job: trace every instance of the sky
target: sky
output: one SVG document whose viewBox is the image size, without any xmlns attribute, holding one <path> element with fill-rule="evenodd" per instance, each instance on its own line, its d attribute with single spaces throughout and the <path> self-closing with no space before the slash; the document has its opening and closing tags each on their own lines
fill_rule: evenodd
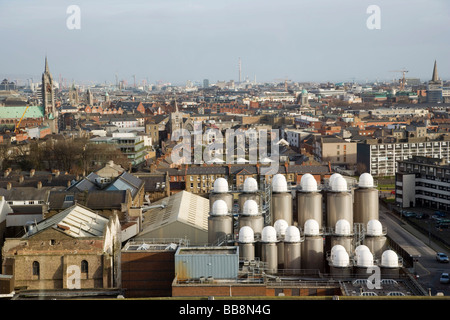
<svg viewBox="0 0 450 320">
<path fill-rule="evenodd" d="M 117 78 L 131 84 L 136 82 L 185 84 L 187 80 L 200 82 L 207 78 L 212 83 L 219 81 L 239 80 L 239 58 L 241 62 L 241 80 L 268 82 L 286 79 L 296 82 L 312 82 L 387 81 L 401 78 L 402 74 L 398 70 L 408 70 L 406 76 L 427 81 L 431 79 L 435 59 L 440 77 L 444 80 L 450 79 L 450 0 L 197 0 L 20 0 L 0 0 L 0 28 L 1 32 L 0 77 L 15 80 L 22 84 L 32 77 L 34 82 L 40 81 L 46 55 L 54 80 L 62 78 L 71 83 L 115 83 Z M 72 5 L 78 6 L 79 14 L 67 10 Z M 379 12 L 367 11 L 372 4 L 378 6 Z M 367 26 L 378 23 L 378 30 Z"/>
</svg>

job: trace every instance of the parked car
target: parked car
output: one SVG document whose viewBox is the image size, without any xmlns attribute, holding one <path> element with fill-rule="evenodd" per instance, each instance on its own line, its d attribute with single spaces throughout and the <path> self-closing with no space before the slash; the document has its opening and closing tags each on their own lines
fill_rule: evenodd
<svg viewBox="0 0 450 320">
<path fill-rule="evenodd" d="M 436 210 L 435 215 L 441 217 L 445 217 L 445 213 L 438 211 L 437 212 Z"/>
<path fill-rule="evenodd" d="M 446 284 L 450 283 L 450 280 L 449 273 L 442 273 L 440 277 L 440 283 Z"/>
<path fill-rule="evenodd" d="M 419 219 L 428 219 L 429 217 L 429 215 L 427 214 L 420 213 L 416 215 L 416 218 Z"/>
<path fill-rule="evenodd" d="M 449 259 L 447 255 L 443 253 L 439 252 L 437 253 L 436 254 L 436 260 L 443 263 L 448 263 L 449 261 Z"/>
<path fill-rule="evenodd" d="M 416 213 L 408 211 L 402 211 L 402 212 L 401 214 L 405 217 L 412 217 L 416 216 Z"/>
</svg>

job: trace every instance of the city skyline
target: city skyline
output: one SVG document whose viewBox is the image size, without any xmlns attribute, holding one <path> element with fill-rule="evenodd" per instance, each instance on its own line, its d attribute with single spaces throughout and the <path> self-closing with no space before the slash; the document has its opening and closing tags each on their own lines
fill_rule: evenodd
<svg viewBox="0 0 450 320">
<path fill-rule="evenodd" d="M 178 84 L 209 79 L 211 83 L 239 79 L 239 60 L 242 68 L 242 80 L 269 82 L 279 79 L 288 79 L 297 82 L 314 82 L 387 81 L 401 78 L 401 73 L 392 71 L 405 69 L 409 71 L 406 76 L 426 81 L 430 80 L 435 59 L 441 79 L 446 80 L 450 78 L 448 57 L 450 52 L 450 44 L 444 40 L 450 37 L 450 3 L 442 0 L 355 1 L 302 1 L 284 0 L 276 2 L 262 1 L 159 1 L 109 1 L 107 5 L 96 1 L 78 1 L 74 2 L 49 0 L 38 2 L 24 1 L 20 4 L 0 1 L 0 26 L 4 31 L 4 42 L 9 44 L 0 62 L 0 76 L 11 80 L 32 78 L 39 83 L 46 55 L 55 80 L 61 77 L 70 82 L 115 83 L 116 79 L 140 83 L 144 80 L 148 83 L 167 82 Z M 374 4 L 380 8 L 380 29 L 370 29 L 367 24 L 372 15 L 367 9 Z M 72 5 L 79 7 L 80 29 L 70 29 L 67 24 L 72 14 L 67 9 Z"/>
</svg>

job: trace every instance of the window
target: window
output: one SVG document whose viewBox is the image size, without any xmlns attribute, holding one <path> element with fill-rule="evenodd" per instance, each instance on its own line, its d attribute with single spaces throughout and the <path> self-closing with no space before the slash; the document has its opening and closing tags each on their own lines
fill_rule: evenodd
<svg viewBox="0 0 450 320">
<path fill-rule="evenodd" d="M 34 276 L 39 276 L 40 274 L 40 267 L 39 262 L 35 261 L 33 261 L 32 268 L 32 272 Z"/>
<path fill-rule="evenodd" d="M 81 263 L 81 273 L 86 273 L 87 275 L 88 271 L 88 262 L 86 260 L 82 260 Z"/>
</svg>

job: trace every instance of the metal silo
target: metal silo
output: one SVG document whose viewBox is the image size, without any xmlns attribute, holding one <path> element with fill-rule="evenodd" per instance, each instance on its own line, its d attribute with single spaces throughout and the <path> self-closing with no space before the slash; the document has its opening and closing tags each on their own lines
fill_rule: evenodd
<svg viewBox="0 0 450 320">
<path fill-rule="evenodd" d="M 278 268 L 283 270 L 284 266 L 284 242 L 286 230 L 287 229 L 289 225 L 288 224 L 285 220 L 281 219 L 280 219 L 276 221 L 275 220 L 274 227 L 277 233 L 277 240 L 278 240 L 277 244 L 278 250 L 277 248 L 278 256 Z"/>
<path fill-rule="evenodd" d="M 250 200 L 255 200 L 259 207 L 263 206 L 262 205 L 262 200 L 261 195 L 258 190 L 258 185 L 256 179 L 252 178 L 253 177 L 248 177 L 244 182 L 243 188 L 243 192 L 239 194 L 238 199 L 239 210 L 242 212 L 245 201 Z"/>
<path fill-rule="evenodd" d="M 317 221 L 313 219 L 308 219 L 304 225 L 304 240 L 301 246 L 301 263 L 302 269 L 318 270 L 323 273 L 324 265 L 324 245 L 323 236 L 320 230 L 320 227 Z"/>
<path fill-rule="evenodd" d="M 392 250 L 386 250 L 382 253 L 381 257 L 381 261 L 380 265 L 381 273 L 382 278 L 386 278 L 393 279 L 399 278 L 399 272 L 402 266 L 402 264 L 397 254 L 397 253 Z"/>
<path fill-rule="evenodd" d="M 215 244 L 221 240 L 225 240 L 232 237 L 233 233 L 233 217 L 229 212 L 227 204 L 224 200 L 219 199 L 214 202 L 213 207 L 208 219 L 208 244 Z"/>
<path fill-rule="evenodd" d="M 251 227 L 247 226 L 243 226 L 239 231 L 238 241 L 239 245 L 239 255 L 240 259 L 246 261 L 250 261 L 255 260 L 254 236 L 254 233 Z"/>
<path fill-rule="evenodd" d="M 348 189 L 346 180 L 342 177 L 336 177 L 332 182 L 331 188 L 330 192 L 328 192 L 326 197 L 327 201 L 326 212 L 327 210 L 327 225 L 329 228 L 333 228 L 338 220 L 343 219 L 347 220 L 350 224 L 350 226 L 353 226 L 353 197 L 351 193 Z"/>
<path fill-rule="evenodd" d="M 261 241 L 262 245 L 261 255 L 261 259 L 266 265 L 266 272 L 270 274 L 275 274 L 278 270 L 278 260 L 277 233 L 275 228 L 271 226 L 265 226 L 262 231 Z"/>
<path fill-rule="evenodd" d="M 271 207 L 271 221 L 275 221 L 281 219 L 286 220 L 290 226 L 293 221 L 293 199 L 292 195 L 288 190 L 286 178 L 281 174 L 275 174 L 272 180 L 272 192 L 270 205 Z"/>
<path fill-rule="evenodd" d="M 373 254 L 375 259 L 380 258 L 382 254 L 387 248 L 387 241 L 386 232 L 383 228 L 381 223 L 375 219 L 371 219 L 367 224 L 367 230 L 363 242 L 363 244 L 367 246 Z"/>
<path fill-rule="evenodd" d="M 366 276 L 371 272 L 368 273 L 368 268 L 370 268 L 374 267 L 374 258 L 372 253 L 368 247 L 364 245 L 360 245 L 355 248 L 354 260 L 355 266 L 355 272 L 357 275 Z"/>
<path fill-rule="evenodd" d="M 349 255 L 353 252 L 354 244 L 354 235 L 351 227 L 348 221 L 344 219 L 341 219 L 336 222 L 336 225 L 332 233 L 331 238 L 331 247 L 338 245 L 344 247 Z"/>
<path fill-rule="evenodd" d="M 228 183 L 226 179 L 222 178 L 217 178 L 214 182 L 213 189 L 209 196 L 210 204 L 210 212 L 212 212 L 214 202 L 219 199 L 224 200 L 227 204 L 228 210 L 231 214 L 233 207 L 233 196 L 229 191 Z"/>
<path fill-rule="evenodd" d="M 354 191 L 354 201 L 353 205 L 354 221 L 356 223 L 361 223 L 365 225 L 371 220 L 375 219 L 378 220 L 379 218 L 379 193 L 377 189 L 374 184 L 373 177 L 368 173 L 363 173 L 359 179 L 358 187 Z"/>
<path fill-rule="evenodd" d="M 299 274 L 301 267 L 301 241 L 300 230 L 295 226 L 289 226 L 286 231 L 284 242 L 284 268 L 286 273 L 291 274 Z"/>
<path fill-rule="evenodd" d="M 303 226 L 307 220 L 312 219 L 316 221 L 322 229 L 323 223 L 323 207 L 322 203 L 323 199 L 322 194 L 319 192 L 316 179 L 310 174 L 304 174 L 300 182 L 300 188 L 297 192 L 297 217 L 298 225 Z"/>
<path fill-rule="evenodd" d="M 345 248 L 339 245 L 332 246 L 330 257 L 329 255 L 328 261 L 331 275 L 335 278 L 346 278 L 350 277 L 352 273 L 353 267 L 351 262 L 349 253 L 347 252 Z"/>
<path fill-rule="evenodd" d="M 243 204 L 243 209 L 238 218 L 238 225 L 239 229 L 245 226 L 250 226 L 254 232 L 256 238 L 260 238 L 262 230 L 264 227 L 264 218 L 261 211 L 260 213 L 258 204 L 253 200 L 248 200 Z"/>
</svg>

